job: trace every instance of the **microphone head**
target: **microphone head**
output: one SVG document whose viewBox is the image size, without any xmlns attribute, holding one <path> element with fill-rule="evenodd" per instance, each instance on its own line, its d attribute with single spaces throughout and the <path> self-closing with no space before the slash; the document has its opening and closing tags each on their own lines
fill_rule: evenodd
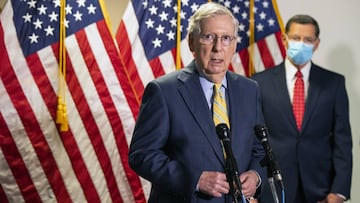
<svg viewBox="0 0 360 203">
<path fill-rule="evenodd" d="M 267 141 L 267 137 L 269 133 L 267 127 L 265 125 L 261 125 L 259 124 L 254 127 L 254 131 L 256 136 L 259 140 L 263 140 L 266 139 Z"/>
<path fill-rule="evenodd" d="M 219 139 L 223 140 L 224 139 L 230 139 L 230 135 L 228 126 L 226 125 L 228 124 L 222 123 L 218 124 L 216 127 L 216 131 L 219 138 Z"/>
</svg>

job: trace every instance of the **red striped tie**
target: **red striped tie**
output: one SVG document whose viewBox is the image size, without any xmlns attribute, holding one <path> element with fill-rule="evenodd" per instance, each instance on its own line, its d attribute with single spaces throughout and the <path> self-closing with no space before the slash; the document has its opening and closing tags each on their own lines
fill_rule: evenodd
<svg viewBox="0 0 360 203">
<path fill-rule="evenodd" d="M 300 131 L 302 124 L 303 117 L 304 113 L 305 106 L 304 91 L 304 85 L 303 76 L 300 70 L 298 70 L 296 74 L 296 79 L 294 88 L 293 103 L 293 112 L 296 120 L 296 124 L 299 131 Z"/>
</svg>

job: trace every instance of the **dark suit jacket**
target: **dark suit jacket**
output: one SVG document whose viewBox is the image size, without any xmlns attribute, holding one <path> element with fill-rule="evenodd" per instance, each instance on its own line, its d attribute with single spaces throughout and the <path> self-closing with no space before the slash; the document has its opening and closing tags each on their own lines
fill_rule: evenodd
<svg viewBox="0 0 360 203">
<path fill-rule="evenodd" d="M 215 202 L 224 203 L 228 195 L 224 195 L 220 198 L 213 198 L 196 191 L 197 183 L 202 171 L 217 171 L 224 172 L 224 161 L 221 145 L 212 120 L 212 115 L 202 90 L 195 64 L 193 61 L 189 66 L 181 70 L 168 74 L 149 83 L 145 90 L 142 103 L 130 147 L 129 154 L 129 164 L 138 174 L 152 183 L 152 187 L 149 202 L 163 203 L 190 202 Z M 256 82 L 228 71 L 227 76 L 230 117 L 232 149 L 238 165 L 238 169 L 240 173 L 250 169 L 256 170 L 264 179 L 264 169 L 260 167 L 259 161 L 264 157 L 264 150 L 254 135 L 253 128 L 257 123 L 263 123 L 260 104 L 258 87 Z"/>
<path fill-rule="evenodd" d="M 275 67 L 254 75 L 253 77 L 259 84 L 261 90 L 263 111 L 265 122 L 269 129 L 270 133 L 269 143 L 271 145 L 279 163 L 285 186 L 286 196 L 286 202 L 290 203 L 294 202 L 294 198 L 299 179 L 301 179 L 306 197 L 306 201 L 310 203 L 324 199 L 328 192 L 344 194 L 348 199 L 350 195 L 350 191 L 352 168 L 352 141 L 349 120 L 349 109 L 348 98 L 345 86 L 345 80 L 343 76 L 333 72 L 324 69 L 312 63 L 310 73 L 308 94 L 305 106 L 305 111 L 302 128 L 300 132 L 297 130 L 292 110 L 292 106 L 286 84 L 284 63 Z M 267 203 L 272 202 L 272 197 L 268 187 L 264 193 L 262 202 Z"/>
</svg>

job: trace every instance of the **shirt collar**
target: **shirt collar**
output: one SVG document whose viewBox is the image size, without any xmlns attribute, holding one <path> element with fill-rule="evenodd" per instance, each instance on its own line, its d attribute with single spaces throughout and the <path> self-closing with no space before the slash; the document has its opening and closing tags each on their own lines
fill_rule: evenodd
<svg viewBox="0 0 360 203">
<path fill-rule="evenodd" d="M 298 69 L 291 63 L 289 59 L 286 58 L 285 63 L 286 78 L 288 81 L 292 81 L 296 79 L 295 75 Z M 311 67 L 311 62 L 309 61 L 305 66 L 300 69 L 301 72 L 303 76 L 303 80 L 306 81 L 308 81 Z"/>
<path fill-rule="evenodd" d="M 212 88 L 215 83 L 214 83 L 208 79 L 202 71 L 198 69 L 198 67 L 196 63 L 195 63 L 197 67 L 199 76 L 200 82 L 203 87 L 203 89 Z M 222 81 L 222 85 L 226 90 L 227 86 L 227 78 L 225 73 L 225 76 Z"/>
</svg>

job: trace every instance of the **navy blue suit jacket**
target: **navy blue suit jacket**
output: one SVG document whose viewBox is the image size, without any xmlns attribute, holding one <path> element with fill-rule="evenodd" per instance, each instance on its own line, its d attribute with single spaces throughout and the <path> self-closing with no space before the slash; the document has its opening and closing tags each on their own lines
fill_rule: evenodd
<svg viewBox="0 0 360 203">
<path fill-rule="evenodd" d="M 152 187 L 149 202 L 164 203 L 175 202 L 205 202 L 224 203 L 228 195 L 224 195 L 220 198 L 211 197 L 195 191 L 200 176 L 203 171 L 215 171 L 224 172 L 224 161 L 221 144 L 216 132 L 212 118 L 212 114 L 209 108 L 202 89 L 194 61 L 188 66 L 181 70 L 168 74 L 149 83 L 145 90 L 140 111 L 129 150 L 129 162 L 134 171 L 152 183 Z M 228 93 L 229 103 L 232 147 L 240 173 L 250 169 L 256 170 L 262 178 L 266 178 L 264 169 L 260 167 L 259 161 L 263 158 L 264 154 L 263 148 L 254 135 L 253 128 L 257 123 L 263 123 L 260 104 L 257 82 L 227 71 Z"/>
<path fill-rule="evenodd" d="M 284 62 L 275 67 L 254 75 L 253 77 L 259 84 L 261 90 L 263 111 L 265 122 L 269 129 L 270 133 L 269 141 L 278 160 L 284 181 L 286 194 L 286 202 L 293 203 L 297 188 L 299 176 L 303 184 L 306 202 L 316 202 L 325 198 L 328 193 L 339 193 L 344 195 L 349 199 L 350 193 L 352 166 L 352 141 L 349 120 L 349 109 L 348 98 L 345 86 L 345 80 L 342 75 L 326 70 L 312 63 L 310 73 L 308 94 L 305 106 L 305 112 L 303 122 L 302 129 L 298 132 L 286 83 Z M 262 202 L 267 203 L 272 202 L 272 196 L 268 187 L 263 194 Z"/>
</svg>

